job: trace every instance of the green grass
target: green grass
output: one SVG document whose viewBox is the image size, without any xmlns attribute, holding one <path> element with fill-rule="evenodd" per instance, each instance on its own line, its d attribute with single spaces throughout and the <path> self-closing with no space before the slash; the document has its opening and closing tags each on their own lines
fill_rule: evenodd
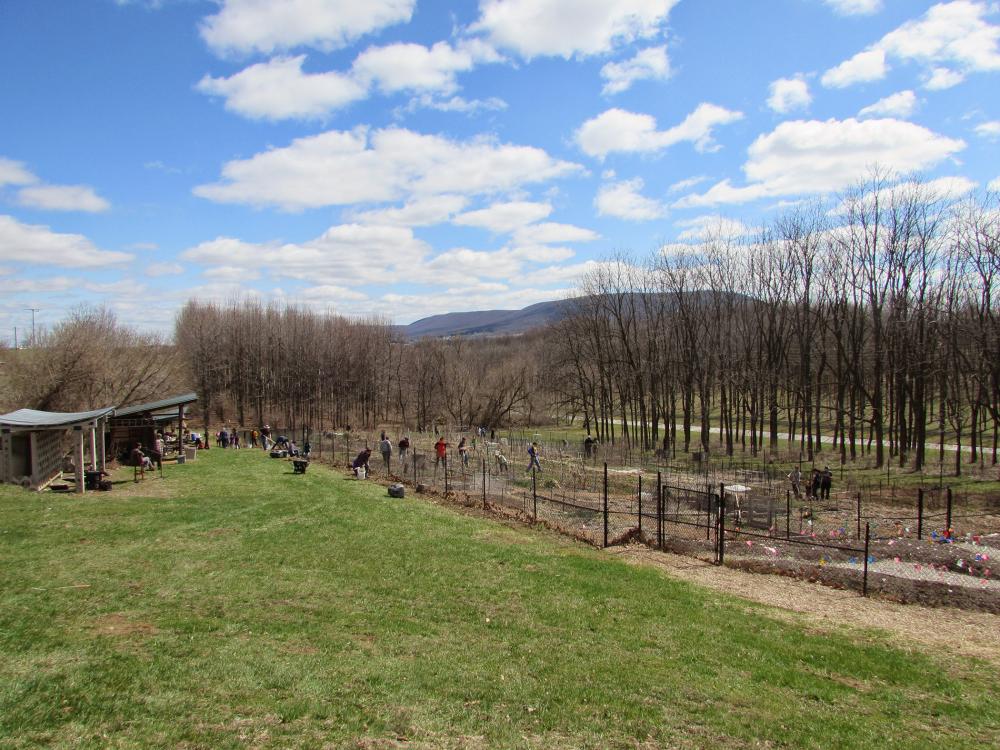
<svg viewBox="0 0 1000 750">
<path fill-rule="evenodd" d="M 0 490 L 0 747 L 391 747 L 508 747 L 569 748 L 762 746 L 832 748 L 989 747 L 1000 733 L 1000 714 L 991 667 L 902 649 L 885 637 L 813 632 L 768 616 L 766 609 L 665 578 L 655 570 L 632 567 L 547 532 L 508 527 L 410 498 L 393 501 L 375 484 L 350 482 L 318 466 L 302 477 L 258 452 L 214 450 L 185 466 L 167 468 L 167 478 L 82 497 Z"/>
</svg>

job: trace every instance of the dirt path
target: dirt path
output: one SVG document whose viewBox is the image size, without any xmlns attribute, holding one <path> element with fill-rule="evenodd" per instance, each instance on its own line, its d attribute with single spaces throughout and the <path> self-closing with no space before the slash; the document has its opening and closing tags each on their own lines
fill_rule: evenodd
<svg viewBox="0 0 1000 750">
<path fill-rule="evenodd" d="M 1000 667 L 1000 617 L 985 613 L 948 608 L 931 608 L 863 598 L 854 593 L 781 576 L 756 574 L 717 566 L 694 558 L 653 551 L 646 547 L 632 546 L 610 548 L 606 551 L 634 564 L 654 566 L 672 577 L 773 607 L 778 615 L 790 621 L 824 629 L 879 629 L 900 637 L 915 647 L 981 658 Z"/>
</svg>

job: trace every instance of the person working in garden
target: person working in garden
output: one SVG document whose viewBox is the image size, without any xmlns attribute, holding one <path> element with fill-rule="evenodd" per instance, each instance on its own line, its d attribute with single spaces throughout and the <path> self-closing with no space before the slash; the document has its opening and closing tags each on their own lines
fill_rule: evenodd
<svg viewBox="0 0 1000 750">
<path fill-rule="evenodd" d="M 813 468 L 810 482 L 809 493 L 809 497 L 814 500 L 818 500 L 820 497 L 820 489 L 822 480 L 820 470 L 817 468 Z"/>
<path fill-rule="evenodd" d="M 463 435 L 458 445 L 458 450 L 460 457 L 460 459 L 464 467 L 468 467 L 469 455 L 469 450 L 466 439 Z"/>
<path fill-rule="evenodd" d="M 379 450 L 384 462 L 385 470 L 387 474 L 389 473 L 391 460 L 392 448 L 391 442 L 383 431 L 382 437 L 379 443 Z"/>
<path fill-rule="evenodd" d="M 356 457 L 352 463 L 352 469 L 356 478 L 367 478 L 370 472 L 368 462 L 372 452 L 371 448 L 365 447 Z"/>
<path fill-rule="evenodd" d="M 796 499 L 800 499 L 800 489 L 802 478 L 800 469 L 797 466 L 787 475 L 790 482 L 792 491 Z"/>
<path fill-rule="evenodd" d="M 435 453 L 435 468 L 434 472 L 436 475 L 438 464 L 442 464 L 447 471 L 447 452 L 448 444 L 442 435 L 434 445 Z"/>
<path fill-rule="evenodd" d="M 531 472 L 533 468 L 540 472 L 542 471 L 538 456 L 538 445 L 536 442 L 532 442 L 528 449 L 529 461 L 529 465 L 526 470 L 526 473 Z"/>
<path fill-rule="evenodd" d="M 832 472 L 829 466 L 826 466 L 820 476 L 820 486 L 822 499 L 826 500 L 830 500 L 830 493 L 832 486 Z"/>
</svg>

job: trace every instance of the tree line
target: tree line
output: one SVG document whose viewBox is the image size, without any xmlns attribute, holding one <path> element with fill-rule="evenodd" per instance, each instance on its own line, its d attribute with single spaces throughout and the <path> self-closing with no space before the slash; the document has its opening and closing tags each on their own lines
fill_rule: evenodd
<svg viewBox="0 0 1000 750">
<path fill-rule="evenodd" d="M 844 462 L 868 454 L 879 467 L 891 460 L 920 469 L 927 463 L 928 443 L 945 457 L 945 444 L 956 443 L 955 470 L 959 474 L 964 447 L 969 461 L 997 460 L 1000 407 L 1000 324 L 996 302 L 1000 263 L 1000 204 L 995 193 L 957 201 L 946 198 L 925 183 L 898 183 L 876 172 L 833 207 L 799 206 L 746 236 L 734 236 L 721 226 L 695 245 L 663 247 L 642 263 L 623 255 L 602 266 L 582 283 L 572 313 L 555 327 L 549 361 L 556 403 L 578 414 L 601 440 L 623 439 L 644 448 L 709 450 L 711 428 L 717 429 L 725 451 L 775 449 L 785 433 L 811 461 L 826 439 Z"/>
<path fill-rule="evenodd" d="M 231 421 L 241 425 L 272 423 L 289 429 L 368 428 L 395 422 L 409 429 L 428 430 L 437 424 L 499 426 L 522 414 L 529 418 L 539 399 L 532 398 L 537 374 L 534 358 L 523 354 L 532 337 L 470 340 L 461 338 L 406 341 L 384 318 L 356 319 L 289 306 L 264 304 L 256 300 L 236 300 L 223 304 L 189 301 L 177 315 L 174 339 L 198 394 L 205 425 Z"/>
</svg>

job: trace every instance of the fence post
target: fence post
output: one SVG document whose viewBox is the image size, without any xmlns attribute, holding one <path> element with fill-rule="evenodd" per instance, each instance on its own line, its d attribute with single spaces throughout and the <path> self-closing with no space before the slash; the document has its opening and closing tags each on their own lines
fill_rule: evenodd
<svg viewBox="0 0 1000 750">
<path fill-rule="evenodd" d="M 659 549 L 663 549 L 663 529 L 664 507 L 662 484 L 661 472 L 657 470 L 657 541 Z"/>
<path fill-rule="evenodd" d="M 445 493 L 446 497 L 449 491 L 448 470 L 448 459 L 446 455 L 443 459 L 444 471 Z"/>
<path fill-rule="evenodd" d="M 862 503 L 861 494 L 859 491 L 856 498 L 857 512 L 857 525 L 856 534 L 857 538 L 860 538 L 861 534 Z"/>
<path fill-rule="evenodd" d="M 640 536 L 642 531 L 642 477 L 641 472 L 638 477 L 638 531 Z"/>
<path fill-rule="evenodd" d="M 924 492 L 923 488 L 918 488 L 918 506 L 917 510 L 918 516 L 918 521 L 917 534 L 918 540 L 922 540 L 924 499 Z"/>
<path fill-rule="evenodd" d="M 487 508 L 487 481 L 486 464 L 486 460 L 484 457 L 482 460 L 482 465 L 483 483 L 482 488 L 483 506 L 484 512 Z"/>
<path fill-rule="evenodd" d="M 868 568 L 870 541 L 870 524 L 866 521 L 865 530 L 864 563 L 862 595 L 867 598 L 868 592 Z"/>
<path fill-rule="evenodd" d="M 536 479 L 536 473 L 534 465 L 532 468 L 532 485 L 533 507 L 533 521 L 537 523 L 537 502 Z"/>
<path fill-rule="evenodd" d="M 720 490 L 718 510 L 717 540 L 718 550 L 718 563 L 720 566 L 724 565 L 725 533 L 725 518 L 726 512 L 724 488 L 724 484 L 720 482 Z"/>
<path fill-rule="evenodd" d="M 946 534 L 949 539 L 952 537 L 952 512 L 953 504 L 952 506 L 953 499 L 952 492 L 952 488 L 948 486 L 946 497 Z"/>
<path fill-rule="evenodd" d="M 603 481 L 603 546 L 608 547 L 608 473 L 607 462 L 604 462 Z"/>
<path fill-rule="evenodd" d="M 786 490 L 786 539 L 790 539 L 790 507 L 791 509 L 790 500 L 790 490 Z"/>
</svg>

